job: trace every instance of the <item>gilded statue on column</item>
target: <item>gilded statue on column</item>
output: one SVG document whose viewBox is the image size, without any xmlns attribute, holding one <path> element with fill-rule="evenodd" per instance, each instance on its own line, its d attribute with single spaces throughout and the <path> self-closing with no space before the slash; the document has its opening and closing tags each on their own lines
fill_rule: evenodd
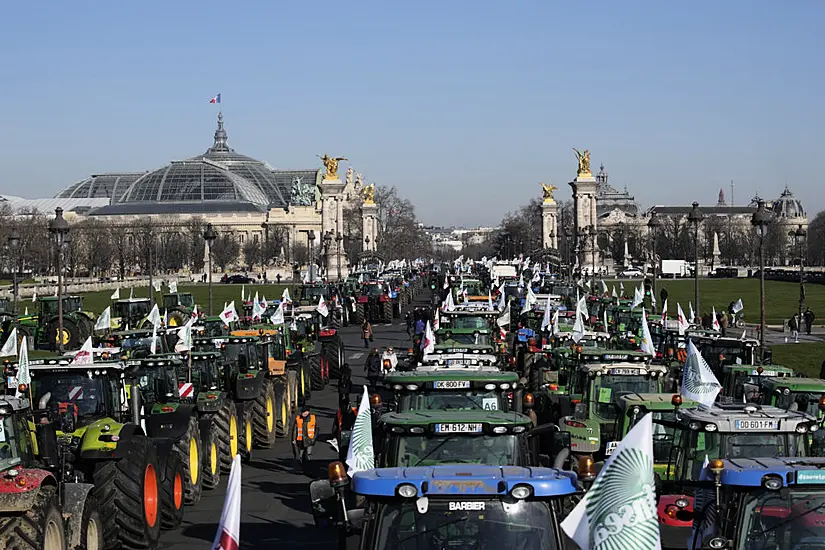
<svg viewBox="0 0 825 550">
<path fill-rule="evenodd" d="M 578 164 L 577 176 L 589 177 L 592 176 L 591 169 L 590 159 L 590 155 L 589 150 L 585 149 L 583 152 L 579 152 L 577 149 L 573 148 L 573 150 L 577 158 Z"/>
<path fill-rule="evenodd" d="M 371 184 L 363 187 L 363 196 L 365 204 L 375 204 L 374 200 L 375 188 L 375 184 Z"/>
<path fill-rule="evenodd" d="M 338 173 L 337 175 L 339 161 L 344 160 L 349 160 L 345 157 L 331 157 L 326 154 L 322 158 L 319 154 L 319 157 L 326 168 L 326 172 L 324 176 L 324 180 L 327 181 L 338 180 Z"/>
<path fill-rule="evenodd" d="M 541 183 L 543 190 L 543 202 L 546 204 L 554 204 L 555 202 L 553 195 L 553 191 L 559 189 L 551 183 L 549 184 Z"/>
</svg>

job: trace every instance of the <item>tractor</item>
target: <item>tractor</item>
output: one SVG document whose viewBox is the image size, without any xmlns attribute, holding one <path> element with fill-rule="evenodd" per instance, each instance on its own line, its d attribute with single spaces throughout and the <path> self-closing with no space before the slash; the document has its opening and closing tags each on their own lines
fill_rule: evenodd
<svg viewBox="0 0 825 550">
<path fill-rule="evenodd" d="M 365 319 L 371 322 L 378 322 L 391 323 L 393 318 L 393 305 L 390 296 L 386 291 L 385 283 L 373 281 L 362 285 L 356 300 L 354 319 L 355 323 L 360 325 Z"/>
<path fill-rule="evenodd" d="M 36 315 L 19 317 L 17 321 L 17 328 L 21 336 L 27 336 L 27 341 L 33 342 L 36 349 L 56 350 L 59 341 L 58 336 L 59 328 L 58 297 L 43 297 L 38 299 L 39 311 Z M 79 296 L 64 296 L 62 300 L 63 325 L 62 342 L 67 349 L 78 349 L 93 332 L 94 326 L 94 318 L 93 314 L 83 311 L 83 299 Z"/>
<path fill-rule="evenodd" d="M 111 325 L 118 327 L 119 330 L 126 330 L 139 328 L 143 325 L 151 311 L 152 307 L 150 300 L 147 298 L 128 298 L 114 301 L 112 305 L 112 314 Z"/>
<path fill-rule="evenodd" d="M 172 327 L 185 325 L 193 315 L 196 307 L 192 293 L 172 293 L 163 295 L 162 305 L 168 313 L 168 325 Z"/>
</svg>

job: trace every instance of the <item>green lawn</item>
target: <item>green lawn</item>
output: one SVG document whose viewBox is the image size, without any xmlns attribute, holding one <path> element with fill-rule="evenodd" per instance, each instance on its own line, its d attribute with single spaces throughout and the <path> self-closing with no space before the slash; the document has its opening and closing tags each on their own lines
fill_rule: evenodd
<svg viewBox="0 0 825 550">
<path fill-rule="evenodd" d="M 710 312 L 712 305 L 718 311 L 726 309 L 730 302 L 742 298 L 744 307 L 743 316 L 747 323 L 759 323 L 759 279 L 702 279 L 699 283 L 701 313 Z M 798 310 L 799 290 L 798 283 L 766 281 L 766 318 L 768 324 L 780 324 Z M 659 297 L 659 291 L 664 287 L 668 292 L 669 314 L 675 317 L 677 303 L 680 303 L 684 311 L 688 315 L 688 302 L 694 302 L 694 281 L 690 279 L 659 279 L 657 283 L 657 301 Z M 806 289 L 806 304 L 817 316 L 815 324 L 825 324 L 825 285 L 807 284 Z M 640 279 L 625 281 L 625 294 L 632 298 L 633 294 L 633 287 L 640 285 Z M 614 281 L 606 281 L 611 292 Z"/>
<path fill-rule="evenodd" d="M 825 358 L 825 343 L 799 343 L 795 344 L 784 344 L 771 346 L 773 353 L 773 363 L 779 365 L 790 367 L 799 372 L 805 373 L 808 377 L 819 378 L 821 364 Z"/>
<path fill-rule="evenodd" d="M 281 298 L 284 287 L 290 286 L 291 296 L 295 296 L 291 285 L 268 284 L 264 285 L 247 285 L 213 284 L 213 311 L 215 315 L 221 311 L 225 302 L 235 301 L 236 308 L 240 310 L 240 293 L 243 285 L 246 293 L 253 293 L 258 292 L 260 298 L 265 298 L 269 300 Z M 111 304 L 112 290 L 98 292 L 84 293 L 84 309 L 98 314 Z M 191 292 L 194 296 L 195 301 L 205 312 L 208 308 L 209 297 L 208 284 L 190 284 L 178 286 L 179 292 Z M 134 297 L 149 297 L 148 287 L 134 288 Z M 128 286 L 120 290 L 120 298 L 128 298 L 130 291 Z M 21 312 L 24 306 L 29 306 L 32 310 L 30 301 L 23 301 L 20 306 Z M 164 284 L 163 293 L 168 293 L 168 288 Z"/>
</svg>

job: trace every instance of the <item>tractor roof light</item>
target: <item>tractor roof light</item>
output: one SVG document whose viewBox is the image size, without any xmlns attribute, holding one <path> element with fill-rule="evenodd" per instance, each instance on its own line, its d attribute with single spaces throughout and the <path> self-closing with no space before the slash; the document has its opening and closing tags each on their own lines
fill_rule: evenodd
<svg viewBox="0 0 825 550">
<path fill-rule="evenodd" d="M 523 397 L 523 408 L 528 409 L 532 408 L 535 404 L 535 399 L 532 393 L 525 393 Z"/>
<path fill-rule="evenodd" d="M 376 407 L 381 405 L 382 404 L 382 400 L 379 394 L 375 393 L 370 396 L 370 404 L 372 407 Z"/>
<path fill-rule="evenodd" d="M 584 455 L 579 458 L 578 463 L 578 476 L 581 481 L 592 481 L 595 477 L 595 464 L 591 455 Z"/>
<path fill-rule="evenodd" d="M 717 458 L 709 461 L 708 467 L 713 474 L 717 476 L 721 474 L 724 469 L 724 464 L 722 460 Z"/>
<path fill-rule="evenodd" d="M 712 423 L 707 423 L 709 424 L 705 424 L 704 428 L 706 432 L 716 432 L 718 428 L 717 428 L 716 424 Z"/>
<path fill-rule="evenodd" d="M 818 406 L 820 411 L 825 411 L 825 395 L 822 395 L 819 400 L 819 402 Z"/>
<path fill-rule="evenodd" d="M 764 488 L 769 490 L 774 491 L 781 489 L 783 485 L 783 482 L 781 477 L 770 475 L 763 476 L 762 483 L 761 483 Z"/>
<path fill-rule="evenodd" d="M 344 486 L 348 483 L 348 479 L 345 468 L 342 462 L 336 461 L 329 464 L 328 469 L 328 476 L 331 486 L 335 488 Z"/>
<path fill-rule="evenodd" d="M 682 405 L 683 401 L 682 396 L 679 394 L 674 394 L 671 399 L 671 404 L 676 408 L 680 407 Z"/>
</svg>

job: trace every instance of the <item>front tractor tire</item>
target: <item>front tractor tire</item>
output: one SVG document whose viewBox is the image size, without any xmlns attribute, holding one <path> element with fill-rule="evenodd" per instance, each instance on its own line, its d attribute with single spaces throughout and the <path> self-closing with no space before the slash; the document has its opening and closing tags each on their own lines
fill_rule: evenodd
<svg viewBox="0 0 825 550">
<path fill-rule="evenodd" d="M 393 318 L 393 305 L 391 301 L 387 301 L 382 303 L 381 310 L 381 318 L 384 323 L 391 323 Z"/>
<path fill-rule="evenodd" d="M 365 308 L 363 303 L 357 303 L 355 309 L 354 316 L 354 324 L 362 325 L 365 319 Z"/>
<path fill-rule="evenodd" d="M 311 389 L 319 391 L 324 389 L 324 379 L 320 355 L 316 354 L 309 358 L 309 363 L 311 382 Z"/>
<path fill-rule="evenodd" d="M 161 520 L 163 529 L 176 529 L 181 525 L 184 513 L 184 491 L 186 474 L 180 458 L 176 452 L 171 452 L 165 461 L 163 481 L 160 486 L 161 504 Z"/>
<path fill-rule="evenodd" d="M 25 512 L 19 515 L 11 515 L 0 517 L 0 542 L 3 548 L 18 550 L 63 550 L 66 546 L 66 537 L 63 517 L 59 505 L 56 486 L 41 486 L 38 490 L 33 506 Z"/>
<path fill-rule="evenodd" d="M 277 401 L 274 389 L 270 380 L 264 380 L 261 387 L 261 391 L 253 407 L 253 415 L 254 443 L 261 448 L 271 448 L 275 441 L 276 437 L 276 422 L 277 416 L 280 411 L 276 408 Z"/>
<path fill-rule="evenodd" d="M 240 425 L 236 406 L 234 402 L 227 399 L 215 417 L 215 422 L 217 426 L 219 435 L 220 459 L 220 468 L 222 473 L 229 473 L 234 456 L 238 454 L 240 446 Z"/>
<path fill-rule="evenodd" d="M 105 461 L 97 464 L 93 473 L 94 488 L 93 493 L 99 505 L 103 528 L 103 536 L 107 549 L 126 547 L 135 549 L 154 548 L 158 543 L 161 525 L 160 478 L 155 447 L 149 439 L 140 435 L 134 435 L 119 445 L 126 445 L 123 457 L 117 460 Z"/>
<path fill-rule="evenodd" d="M 78 349 L 83 343 L 81 328 L 73 318 L 64 315 L 63 320 L 63 331 L 62 336 L 63 344 L 65 349 Z M 49 349 L 58 349 L 60 341 L 59 330 L 59 321 L 56 317 L 48 321 L 45 330 L 45 340 Z"/>
<path fill-rule="evenodd" d="M 204 454 L 202 464 L 203 488 L 209 490 L 215 489 L 219 485 L 221 476 L 222 455 L 224 448 L 221 443 L 221 431 L 218 424 L 218 418 L 215 416 L 209 426 L 209 429 L 203 441 Z"/>
<path fill-rule="evenodd" d="M 203 481 L 201 473 L 202 441 L 197 416 L 191 415 L 189 419 L 186 433 L 175 442 L 175 450 L 179 456 L 185 473 L 184 482 L 184 497 L 186 505 L 193 505 L 200 501 Z"/>
<path fill-rule="evenodd" d="M 244 408 L 239 427 L 240 433 L 240 452 L 243 463 L 251 463 L 251 458 L 254 440 L 254 430 L 253 407 L 248 403 Z"/>
</svg>

